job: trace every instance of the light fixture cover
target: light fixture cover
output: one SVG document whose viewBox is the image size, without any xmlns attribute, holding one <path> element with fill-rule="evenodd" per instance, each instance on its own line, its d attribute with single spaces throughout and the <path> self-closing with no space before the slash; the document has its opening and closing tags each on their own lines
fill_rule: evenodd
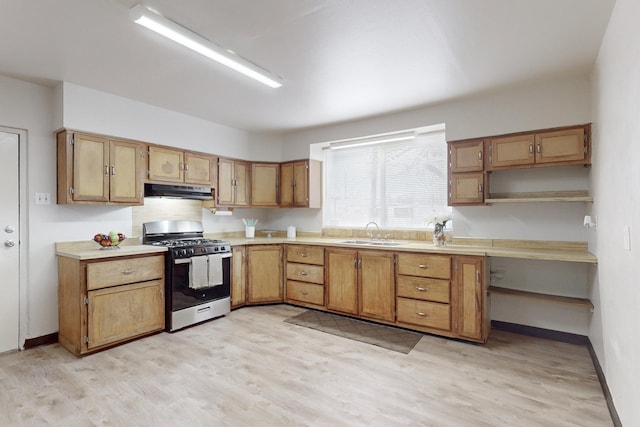
<svg viewBox="0 0 640 427">
<path fill-rule="evenodd" d="M 244 75 L 260 82 L 270 87 L 275 88 L 282 86 L 282 79 L 274 75 L 253 63 L 221 47 L 197 34 L 158 14 L 141 4 L 137 4 L 130 11 L 130 19 L 139 24 L 161 35 L 206 57 L 224 65 Z"/>
</svg>

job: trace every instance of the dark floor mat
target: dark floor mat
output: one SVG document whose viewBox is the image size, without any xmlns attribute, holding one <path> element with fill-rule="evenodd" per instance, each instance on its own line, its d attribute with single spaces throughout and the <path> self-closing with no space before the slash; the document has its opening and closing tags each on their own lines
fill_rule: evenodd
<svg viewBox="0 0 640 427">
<path fill-rule="evenodd" d="M 378 346 L 387 349 L 407 354 L 411 351 L 423 335 L 417 332 L 413 332 L 390 326 L 380 325 L 335 314 L 313 310 L 308 310 L 304 312 L 283 321 L 343 337 Z"/>
</svg>

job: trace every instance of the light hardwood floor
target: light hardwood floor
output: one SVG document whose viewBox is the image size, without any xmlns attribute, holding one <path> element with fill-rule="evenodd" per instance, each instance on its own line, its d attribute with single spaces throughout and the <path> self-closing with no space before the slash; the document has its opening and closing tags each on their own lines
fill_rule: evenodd
<svg viewBox="0 0 640 427">
<path fill-rule="evenodd" d="M 240 308 L 225 317 L 172 334 L 162 333 L 79 359 L 56 344 L 0 356 L 0 425 L 119 426 L 370 426 L 608 426 L 612 424 L 588 351 L 583 347 L 492 330 L 487 345 L 476 345 L 425 335 L 409 354 L 403 354 L 282 322 L 303 310 L 289 305 Z"/>
</svg>

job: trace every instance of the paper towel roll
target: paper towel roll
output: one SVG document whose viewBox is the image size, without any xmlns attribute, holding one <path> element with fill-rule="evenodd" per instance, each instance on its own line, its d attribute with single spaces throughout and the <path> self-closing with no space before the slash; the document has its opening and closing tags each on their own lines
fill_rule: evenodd
<svg viewBox="0 0 640 427">
<path fill-rule="evenodd" d="M 288 226 L 287 229 L 287 238 L 291 239 L 295 239 L 296 237 L 296 227 L 294 226 Z"/>
</svg>

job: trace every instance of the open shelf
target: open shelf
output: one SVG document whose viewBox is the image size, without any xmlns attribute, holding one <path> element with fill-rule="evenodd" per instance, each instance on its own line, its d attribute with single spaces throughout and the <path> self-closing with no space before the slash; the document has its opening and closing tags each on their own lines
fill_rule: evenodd
<svg viewBox="0 0 640 427">
<path fill-rule="evenodd" d="M 489 195 L 489 198 L 485 199 L 486 204 L 505 203 L 531 203 L 554 202 L 593 202 L 593 198 L 588 193 L 588 191 L 554 191 L 552 192 L 539 192 L 517 193 L 494 193 Z"/>
<path fill-rule="evenodd" d="M 520 290 L 493 286 L 489 286 L 488 292 L 498 294 L 533 299 L 541 301 L 583 307 L 592 310 L 594 309 L 592 302 L 588 299 L 553 295 Z"/>
</svg>

